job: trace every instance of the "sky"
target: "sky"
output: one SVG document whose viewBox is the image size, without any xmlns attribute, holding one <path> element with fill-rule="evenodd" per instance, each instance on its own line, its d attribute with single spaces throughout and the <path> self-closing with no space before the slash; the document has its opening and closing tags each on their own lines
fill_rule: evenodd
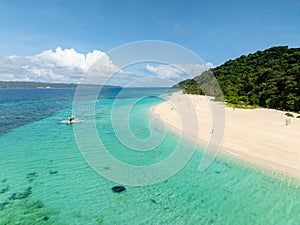
<svg viewBox="0 0 300 225">
<path fill-rule="evenodd" d="M 204 63 L 215 66 L 220 65 L 228 60 L 273 46 L 284 45 L 292 47 L 300 47 L 300 0 L 285 1 L 279 0 L 250 1 L 182 0 L 173 1 L 169 0 L 149 1 L 114 0 L 58 1 L 44 1 L 0 0 L 0 80 L 30 80 L 67 82 L 74 81 L 69 77 L 74 73 L 73 78 L 85 72 L 89 64 L 96 58 L 121 45 L 137 41 L 148 40 L 160 40 L 174 43 L 189 49 L 203 59 Z M 151 67 L 157 67 L 161 69 L 161 65 L 146 64 L 146 72 L 153 73 L 158 70 Z M 108 56 L 106 68 L 114 67 Z M 64 62 L 68 59 L 69 63 Z"/>
</svg>

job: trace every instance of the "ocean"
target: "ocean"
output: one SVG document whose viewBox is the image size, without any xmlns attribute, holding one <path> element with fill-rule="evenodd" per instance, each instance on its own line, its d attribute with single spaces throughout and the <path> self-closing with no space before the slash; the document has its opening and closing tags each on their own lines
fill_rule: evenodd
<svg viewBox="0 0 300 225">
<path fill-rule="evenodd" d="M 206 171 L 200 172 L 198 168 L 202 154 L 200 146 L 185 166 L 174 175 L 163 181 L 148 185 L 124 185 L 126 192 L 114 193 L 111 188 L 120 184 L 111 179 L 107 179 L 95 171 L 82 155 L 74 134 L 79 128 L 85 129 L 85 124 L 92 124 L 105 148 L 114 157 L 126 164 L 137 166 L 149 166 L 162 161 L 172 154 L 177 145 L 182 142 L 185 149 L 193 148 L 188 141 L 180 139 L 178 135 L 167 129 L 159 121 L 154 121 L 149 109 L 163 100 L 164 96 L 174 91 L 166 88 L 130 88 L 125 91 L 119 88 L 103 88 L 95 102 L 94 112 L 87 112 L 77 115 L 79 122 L 69 125 L 61 122 L 69 117 L 72 112 L 75 89 L 0 89 L 0 224 L 131 224 L 226 224 L 230 225 L 251 224 L 300 224 L 300 185 L 299 181 L 266 171 L 229 159 L 218 157 Z M 130 146 L 139 147 L 130 142 L 133 134 L 140 141 L 154 135 L 160 143 L 154 143 L 152 151 L 134 151 Z M 107 167 L 116 177 L 124 171 Z M 93 143 L 94 139 L 86 134 L 85 139 L 87 143 Z M 141 147 L 146 149 L 152 146 L 148 143 Z M 87 97 L 91 89 L 86 89 Z M 125 129 L 128 124 L 130 131 Z"/>
</svg>

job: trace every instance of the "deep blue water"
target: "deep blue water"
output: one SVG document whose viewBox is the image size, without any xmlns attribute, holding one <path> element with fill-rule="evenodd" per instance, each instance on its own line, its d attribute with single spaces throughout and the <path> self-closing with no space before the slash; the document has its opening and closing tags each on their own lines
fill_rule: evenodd
<svg viewBox="0 0 300 225">
<path fill-rule="evenodd" d="M 0 89 L 0 135 L 10 130 L 51 116 L 63 109 L 72 107 L 72 103 L 76 89 L 58 89 L 55 88 L 51 89 Z M 130 88 L 130 91 L 123 91 L 121 95 L 117 95 L 124 89 L 120 88 L 102 88 L 98 99 L 129 98 L 140 98 L 144 96 L 154 95 L 158 96 L 162 93 L 167 93 L 172 91 L 171 89 L 161 88 L 146 88 L 142 91 L 138 88 Z M 94 92 L 96 89 L 84 89 L 88 97 L 89 92 Z"/>
<path fill-rule="evenodd" d="M 60 110 L 64 108 L 71 107 L 72 99 L 74 95 L 75 89 L 0 89 L 0 135 L 10 130 L 27 124 L 36 121 L 46 118 L 54 114 Z"/>
</svg>

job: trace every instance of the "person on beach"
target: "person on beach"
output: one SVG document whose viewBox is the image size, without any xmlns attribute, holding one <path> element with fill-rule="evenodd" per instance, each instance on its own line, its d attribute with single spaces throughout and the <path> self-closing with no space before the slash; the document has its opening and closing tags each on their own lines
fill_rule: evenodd
<svg viewBox="0 0 300 225">
<path fill-rule="evenodd" d="M 286 123 L 285 124 L 286 126 L 290 125 L 291 121 L 290 118 L 288 119 L 286 119 Z"/>
</svg>

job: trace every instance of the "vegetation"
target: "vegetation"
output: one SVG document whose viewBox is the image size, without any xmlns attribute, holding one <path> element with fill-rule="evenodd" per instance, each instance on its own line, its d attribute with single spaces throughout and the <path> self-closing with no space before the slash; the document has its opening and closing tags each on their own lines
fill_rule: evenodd
<svg viewBox="0 0 300 225">
<path fill-rule="evenodd" d="M 294 115 L 288 112 L 284 114 L 289 117 L 294 117 Z"/>
<path fill-rule="evenodd" d="M 182 88 L 184 92 L 191 94 L 204 94 L 214 96 L 218 99 L 222 97 L 222 91 L 226 101 L 232 104 L 253 105 L 290 111 L 300 112 L 300 48 L 288 48 L 287 46 L 271 47 L 263 51 L 258 51 L 252 54 L 242 56 L 234 60 L 230 60 L 220 66 L 211 69 L 192 79 L 183 81 L 176 85 L 175 88 Z"/>
<path fill-rule="evenodd" d="M 251 105 L 243 103 L 244 102 L 240 102 L 235 104 L 231 103 L 226 103 L 226 106 L 233 108 L 237 108 L 248 109 L 254 109 L 258 107 L 259 106 L 253 105 Z"/>
</svg>

